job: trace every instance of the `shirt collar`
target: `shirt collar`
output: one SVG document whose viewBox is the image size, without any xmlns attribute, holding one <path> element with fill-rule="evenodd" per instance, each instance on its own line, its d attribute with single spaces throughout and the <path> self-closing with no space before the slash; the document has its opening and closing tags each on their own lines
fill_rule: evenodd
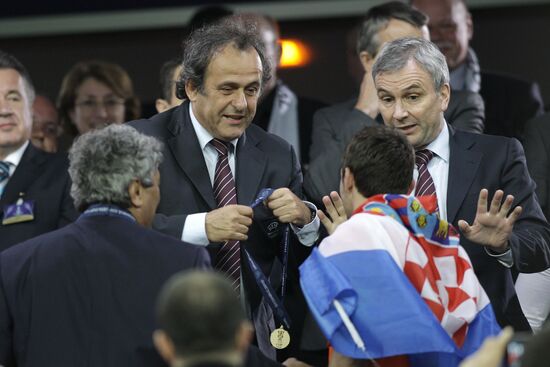
<svg viewBox="0 0 550 367">
<path fill-rule="evenodd" d="M 29 141 L 27 140 L 23 145 L 13 152 L 7 155 L 7 157 L 3 160 L 6 162 L 11 163 L 14 167 L 18 166 L 27 147 L 29 145 Z"/>
<path fill-rule="evenodd" d="M 198 139 L 201 149 L 204 150 L 208 145 L 210 141 L 215 138 L 202 126 L 202 125 L 195 116 L 193 112 L 192 105 L 192 101 L 189 104 L 189 112 L 191 119 L 192 124 Z M 238 138 L 229 141 L 233 146 L 233 151 L 236 152 L 236 147 L 238 140 Z"/>
<path fill-rule="evenodd" d="M 452 71 L 450 73 L 450 83 L 453 90 L 455 89 L 458 90 L 463 90 L 464 88 L 467 68 L 466 63 L 463 63 L 460 65 Z"/>
<path fill-rule="evenodd" d="M 426 148 L 433 152 L 436 155 L 447 163 L 448 163 L 449 159 L 450 152 L 449 143 L 449 132 L 447 124 L 443 119 L 443 126 L 439 134 L 436 139 L 426 146 Z"/>
</svg>

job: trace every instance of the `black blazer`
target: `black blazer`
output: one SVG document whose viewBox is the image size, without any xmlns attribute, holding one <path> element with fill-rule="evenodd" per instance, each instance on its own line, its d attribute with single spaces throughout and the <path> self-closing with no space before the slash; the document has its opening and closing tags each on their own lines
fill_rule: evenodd
<svg viewBox="0 0 550 367">
<path fill-rule="evenodd" d="M 154 224 L 154 228 L 177 238 L 181 238 L 186 216 L 193 213 L 208 212 L 217 207 L 205 161 L 189 115 L 189 102 L 186 101 L 179 106 L 145 120 L 138 120 L 129 123 L 138 130 L 157 138 L 164 143 L 164 158 L 160 167 L 161 181 L 160 186 L 161 198 Z M 292 147 L 285 140 L 266 132 L 252 123 L 237 143 L 235 176 L 238 204 L 250 205 L 262 188 L 290 188 L 298 197 L 302 197 L 302 176 L 300 166 Z M 282 228 L 270 211 L 264 208 L 257 208 L 254 212 L 254 221 L 248 232 L 248 240 L 241 243 L 252 255 L 267 277 L 271 274 L 281 252 L 281 241 Z M 289 276 L 285 304 L 293 323 L 291 329 L 293 346 L 298 347 L 306 305 L 300 290 L 298 267 L 311 250 L 299 243 L 292 235 L 289 257 Z M 261 299 L 261 294 L 246 261 L 241 261 L 242 279 L 251 309 L 255 311 Z M 209 248 L 213 261 L 219 248 L 219 244 L 211 244 Z M 241 251 L 241 259 L 245 259 L 244 255 Z"/>
<path fill-rule="evenodd" d="M 0 251 L 20 242 L 61 227 L 75 220 L 78 215 L 70 197 L 70 179 L 67 171 L 68 163 L 65 155 L 46 153 L 36 148 L 29 143 L 16 170 L 8 182 L 0 199 L 0 216 L 2 218 L 5 206 L 15 204 L 20 197 L 26 200 L 34 200 L 34 220 L 26 222 L 4 225 L 0 224 Z"/>
<path fill-rule="evenodd" d="M 530 174 L 536 184 L 536 192 L 542 209 L 547 219 L 550 219 L 550 112 L 539 117 L 529 121 L 526 126 L 524 140 L 523 144 L 525 149 L 525 153 Z"/>
<path fill-rule="evenodd" d="M 158 291 L 167 279 L 178 271 L 195 267 L 209 267 L 208 255 L 203 248 L 187 244 L 143 227 L 126 219 L 103 216 L 81 218 L 62 229 L 34 238 L 0 253 L 0 366 L 71 366 L 158 366 L 163 365 L 153 346 L 152 333 L 155 328 L 155 304 Z"/>
<path fill-rule="evenodd" d="M 481 88 L 480 93 L 485 103 L 485 133 L 495 135 L 500 135 L 522 139 L 526 122 L 531 119 L 542 114 L 544 110 L 544 106 L 538 84 L 520 79 L 509 75 L 485 71 L 481 71 Z"/>
<path fill-rule="evenodd" d="M 475 216 L 479 193 L 482 188 L 487 188 L 491 199 L 497 189 L 502 189 L 504 193 L 515 195 L 514 205 L 521 205 L 523 212 L 515 224 L 510 243 L 514 260 L 514 268 L 520 272 L 538 272 L 550 267 L 550 228 L 543 215 L 534 193 L 535 186 L 528 173 L 522 146 L 517 140 L 496 136 L 472 134 L 467 132 L 455 131 L 451 127 L 450 140 L 450 154 L 447 199 L 447 213 L 448 221 L 456 226 L 460 218 L 471 224 Z M 494 258 L 490 257 L 480 245 L 471 242 L 462 237 L 461 243 L 469 254 L 476 274 L 489 297 L 500 325 L 512 325 L 515 330 L 531 330 L 522 312 L 515 292 L 511 272 Z"/>
</svg>

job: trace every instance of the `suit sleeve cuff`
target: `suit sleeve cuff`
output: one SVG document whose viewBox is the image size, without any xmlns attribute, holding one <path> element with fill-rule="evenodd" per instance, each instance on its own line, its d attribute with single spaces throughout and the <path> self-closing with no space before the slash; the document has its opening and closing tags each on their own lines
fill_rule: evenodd
<svg viewBox="0 0 550 367">
<path fill-rule="evenodd" d="M 206 212 L 204 213 L 199 213 L 188 215 L 185 222 L 182 233 L 181 239 L 185 242 L 197 245 L 207 246 L 209 243 L 206 232 L 205 226 Z"/>
<path fill-rule="evenodd" d="M 297 226 L 291 223 L 291 228 L 296 235 L 301 244 L 308 247 L 312 247 L 319 237 L 319 233 L 320 221 L 316 213 L 317 209 L 315 205 L 308 201 L 304 201 L 304 203 L 312 212 L 312 218 L 311 222 L 307 224 L 302 227 Z"/>
<path fill-rule="evenodd" d="M 488 255 L 492 257 L 497 259 L 498 262 L 507 268 L 511 268 L 514 264 L 514 260 L 512 254 L 511 248 L 502 253 L 497 253 L 491 250 L 489 247 L 485 246 L 485 250 Z"/>
</svg>

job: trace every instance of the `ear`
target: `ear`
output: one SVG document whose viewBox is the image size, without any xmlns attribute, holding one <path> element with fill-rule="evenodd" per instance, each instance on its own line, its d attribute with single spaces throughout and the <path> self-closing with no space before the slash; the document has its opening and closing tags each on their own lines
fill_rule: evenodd
<svg viewBox="0 0 550 367">
<path fill-rule="evenodd" d="M 470 13 L 467 9 L 465 9 L 466 13 L 465 15 L 466 19 L 467 32 L 469 42 L 473 37 L 474 30 L 473 27 L 473 22 L 472 17 Z"/>
<path fill-rule="evenodd" d="M 372 66 L 375 58 L 366 51 L 361 51 L 359 54 L 359 58 L 365 72 L 369 72 L 372 70 Z"/>
<path fill-rule="evenodd" d="M 349 167 L 345 167 L 343 173 L 343 178 L 342 176 L 343 183 L 343 187 L 346 192 L 352 192 L 355 187 L 355 181 L 354 176 Z"/>
<path fill-rule="evenodd" d="M 172 364 L 175 359 L 175 349 L 174 345 L 172 341 L 164 331 L 160 330 L 155 330 L 153 334 L 153 341 L 156 348 L 158 352 L 162 357 L 168 364 Z"/>
<path fill-rule="evenodd" d="M 282 56 L 282 44 L 279 40 L 277 43 L 276 50 L 277 63 L 276 67 L 278 67 L 280 63 Z"/>
<path fill-rule="evenodd" d="M 451 89 L 449 83 L 445 83 L 441 88 L 439 92 L 441 99 L 441 107 L 442 111 L 446 111 L 447 110 L 451 95 Z"/>
<path fill-rule="evenodd" d="M 421 28 L 421 31 L 423 39 L 428 40 L 426 41 L 431 41 L 429 29 L 427 25 L 423 25 Z"/>
<path fill-rule="evenodd" d="M 166 111 L 169 107 L 169 105 L 167 101 L 159 98 L 160 99 L 156 99 L 155 104 L 156 109 L 158 113 L 160 113 Z"/>
<path fill-rule="evenodd" d="M 188 98 L 191 102 L 194 102 L 196 99 L 199 92 L 198 90 L 192 82 L 188 80 L 185 85 L 185 91 Z"/>
<path fill-rule="evenodd" d="M 142 207 L 144 203 L 143 198 L 143 188 L 141 184 L 138 180 L 133 180 L 135 181 L 132 181 L 128 189 L 128 191 L 132 207 L 138 208 Z"/>
<path fill-rule="evenodd" d="M 251 323 L 247 320 L 242 322 L 237 331 L 236 338 L 235 343 L 236 341 L 236 346 L 238 350 L 244 353 L 252 342 L 254 331 Z"/>
</svg>

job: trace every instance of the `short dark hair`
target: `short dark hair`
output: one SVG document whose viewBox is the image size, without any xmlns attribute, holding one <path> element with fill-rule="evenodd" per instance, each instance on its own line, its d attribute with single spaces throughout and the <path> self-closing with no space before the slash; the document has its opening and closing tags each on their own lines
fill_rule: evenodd
<svg viewBox="0 0 550 367">
<path fill-rule="evenodd" d="M 386 193 L 401 194 L 406 194 L 412 180 L 415 160 L 414 149 L 403 134 L 393 128 L 385 126 L 368 126 L 355 135 L 347 147 L 343 157 L 342 170 L 347 167 L 354 176 L 356 186 L 359 193 L 365 197 Z"/>
<path fill-rule="evenodd" d="M 4 51 L 0 50 L 0 69 L 12 69 L 18 72 L 23 80 L 29 100 L 31 107 L 35 97 L 35 89 L 33 85 L 32 80 L 28 71 L 22 63 L 14 56 Z"/>
<path fill-rule="evenodd" d="M 174 344 L 176 353 L 180 357 L 189 357 L 198 356 L 214 352 L 222 352 L 229 351 L 235 348 L 235 337 L 240 326 L 246 319 L 240 302 L 230 282 L 220 274 L 208 271 L 200 271 L 194 270 L 176 274 L 162 287 L 157 303 L 157 316 L 160 328 L 167 334 Z"/>
<path fill-rule="evenodd" d="M 239 50 L 245 51 L 253 49 L 258 53 L 262 64 L 262 74 L 261 87 L 265 86 L 270 77 L 271 66 L 269 60 L 266 56 L 265 47 L 257 31 L 257 27 L 251 22 L 240 22 L 227 18 L 217 23 L 206 26 L 193 31 L 184 43 L 183 68 L 181 76 L 176 85 L 176 94 L 178 98 L 182 99 L 186 98 L 185 90 L 185 86 L 188 81 L 200 92 L 203 92 L 205 74 L 208 66 L 216 54 L 228 45 L 232 45 Z"/>
<path fill-rule="evenodd" d="M 163 100 L 169 101 L 171 97 L 171 88 L 174 83 L 173 76 L 174 71 L 181 65 L 181 59 L 177 58 L 178 59 L 172 59 L 166 62 L 161 66 L 160 73 L 160 95 Z"/>
<path fill-rule="evenodd" d="M 363 51 L 367 51 L 374 58 L 381 46 L 377 36 L 380 31 L 387 26 L 388 22 L 394 19 L 400 20 L 410 24 L 415 27 L 420 28 L 428 23 L 428 17 L 424 14 L 410 5 L 399 1 L 392 1 L 381 5 L 372 7 L 366 14 L 362 21 L 359 32 L 356 49 L 358 54 Z"/>
</svg>

